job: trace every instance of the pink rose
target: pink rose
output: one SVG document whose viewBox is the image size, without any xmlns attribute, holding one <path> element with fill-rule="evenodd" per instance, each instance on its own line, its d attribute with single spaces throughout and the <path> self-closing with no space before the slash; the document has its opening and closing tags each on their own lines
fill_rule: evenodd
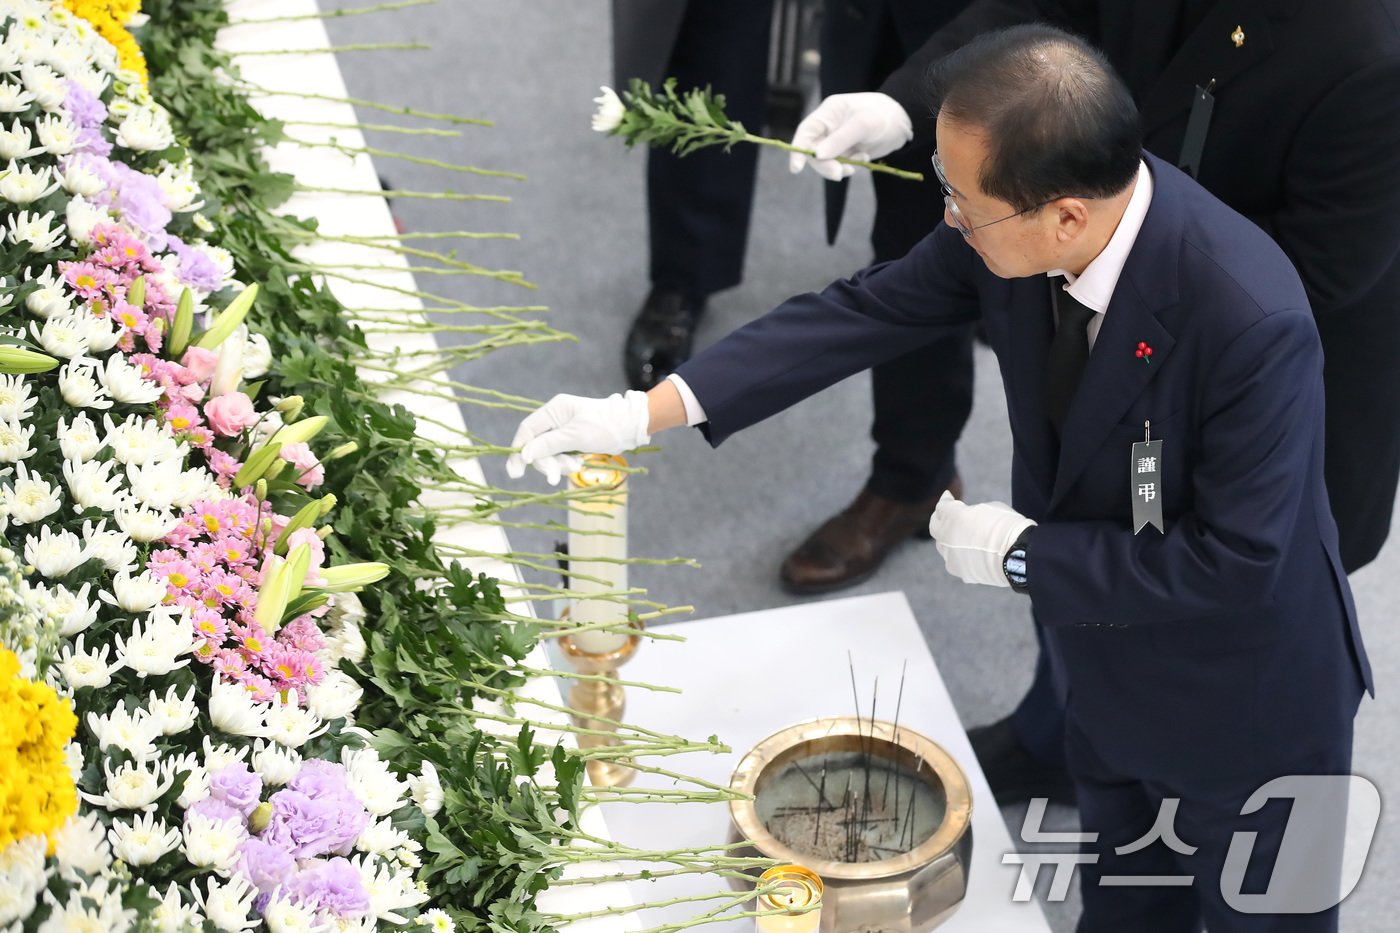
<svg viewBox="0 0 1400 933">
<path fill-rule="evenodd" d="M 280 458 L 289 462 L 297 470 L 296 482 L 308 490 L 314 488 L 324 481 L 324 469 L 307 443 L 300 442 L 284 444 L 279 453 Z"/>
<path fill-rule="evenodd" d="M 192 372 L 196 383 L 207 383 L 212 379 L 218 360 L 218 354 L 214 351 L 192 346 L 187 349 L 181 361 L 183 365 Z"/>
<path fill-rule="evenodd" d="M 208 401 L 204 407 L 204 414 L 214 432 L 221 436 L 228 437 L 234 436 L 257 422 L 258 417 L 248 396 L 241 392 L 230 392 Z"/>
</svg>

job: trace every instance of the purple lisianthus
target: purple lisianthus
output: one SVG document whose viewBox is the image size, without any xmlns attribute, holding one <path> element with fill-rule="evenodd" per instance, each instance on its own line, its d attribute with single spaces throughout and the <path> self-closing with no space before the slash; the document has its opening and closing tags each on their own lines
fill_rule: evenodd
<svg viewBox="0 0 1400 933">
<path fill-rule="evenodd" d="M 211 293 L 219 290 L 223 281 L 223 274 L 217 264 L 202 251 L 184 244 L 179 238 L 171 236 L 167 246 L 177 255 L 180 261 L 177 276 L 186 285 L 201 292 Z"/>
<path fill-rule="evenodd" d="M 244 815 L 238 810 L 223 801 L 211 796 L 205 798 L 187 809 L 185 813 L 186 821 L 192 815 L 202 817 L 213 822 L 235 821 L 241 825 L 245 823 Z"/>
<path fill-rule="evenodd" d="M 167 240 L 166 228 L 173 217 L 166 204 L 164 194 L 158 181 L 153 177 L 131 169 L 120 163 L 111 163 L 120 179 L 116 195 L 116 206 L 124 220 L 141 231 L 155 250 L 163 248 Z"/>
<path fill-rule="evenodd" d="M 103 125 L 108 115 L 107 108 L 98 97 L 94 95 L 78 82 L 73 80 L 67 80 L 66 85 L 65 108 L 81 130 Z"/>
<path fill-rule="evenodd" d="M 365 916 L 369 909 L 369 897 L 358 872 L 348 860 L 338 857 L 327 860 L 316 859 L 305 862 L 293 878 L 284 884 L 278 896 L 287 898 L 302 905 L 346 919 L 356 919 Z"/>
<path fill-rule="evenodd" d="M 326 854 L 342 845 L 342 834 L 339 801 L 331 799 L 313 799 L 300 792 L 284 789 L 271 796 L 272 811 L 267 828 L 262 835 L 264 841 L 282 848 L 295 858 L 302 859 Z"/>
<path fill-rule="evenodd" d="M 290 854 L 277 846 L 255 837 L 250 837 L 240 845 L 238 868 L 242 876 L 261 892 L 268 893 L 291 878 L 296 870 L 296 862 Z"/>
<path fill-rule="evenodd" d="M 347 782 L 344 766 L 339 763 L 317 759 L 303 761 L 297 775 L 286 784 L 288 788 L 302 793 L 314 799 L 328 797 L 338 798 L 352 795 Z"/>
<path fill-rule="evenodd" d="M 210 796 L 225 803 L 238 811 L 246 818 L 259 803 L 262 790 L 262 779 L 250 770 L 245 762 L 239 761 L 226 766 L 210 776 Z"/>
<path fill-rule="evenodd" d="M 104 158 L 110 154 L 113 148 L 112 144 L 103 134 L 100 127 L 85 127 L 78 130 L 75 143 L 75 150 L 80 153 L 89 154 Z"/>
</svg>

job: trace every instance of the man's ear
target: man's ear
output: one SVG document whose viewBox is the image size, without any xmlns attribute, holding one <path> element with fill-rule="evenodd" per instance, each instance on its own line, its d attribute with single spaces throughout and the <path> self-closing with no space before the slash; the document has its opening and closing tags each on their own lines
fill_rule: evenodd
<svg viewBox="0 0 1400 933">
<path fill-rule="evenodd" d="M 1087 231 L 1089 214 L 1087 206 L 1083 200 L 1076 198 L 1061 198 L 1047 206 L 1054 212 L 1057 239 L 1064 244 L 1070 242 Z"/>
</svg>

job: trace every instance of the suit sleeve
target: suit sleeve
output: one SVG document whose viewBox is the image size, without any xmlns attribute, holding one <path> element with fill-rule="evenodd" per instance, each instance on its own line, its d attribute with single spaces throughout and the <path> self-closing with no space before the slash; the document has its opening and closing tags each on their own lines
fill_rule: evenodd
<svg viewBox="0 0 1400 933">
<path fill-rule="evenodd" d="M 696 395 L 709 420 L 700 429 L 714 446 L 735 433 L 847 377 L 927 343 L 977 318 L 979 311 L 972 275 L 976 256 L 955 231 L 942 225 L 899 260 L 872 266 L 817 293 L 798 295 L 689 360 L 676 371 Z"/>
<path fill-rule="evenodd" d="M 1297 137 L 1286 164 L 1283 204 L 1275 213 L 1251 216 L 1278 242 L 1299 271 L 1315 314 L 1325 315 L 1348 306 L 1371 291 L 1400 254 L 1400 106 L 1400 55 L 1370 64 L 1338 85 L 1316 106 Z"/>
<path fill-rule="evenodd" d="M 1039 525 L 1028 549 L 1029 587 L 1038 620 L 1051 626 L 1149 624 L 1257 608 L 1267 604 L 1300 521 L 1315 521 L 1310 510 L 1304 515 L 1301 504 L 1312 496 L 1321 469 L 1322 355 L 1314 324 L 1306 309 L 1268 314 L 1236 337 L 1209 368 L 1213 376 L 1204 390 L 1198 459 L 1191 474 L 1194 507 L 1159 534 L 1149 529 L 1136 536 L 1129 525 L 1116 521 L 1046 522 Z"/>
</svg>

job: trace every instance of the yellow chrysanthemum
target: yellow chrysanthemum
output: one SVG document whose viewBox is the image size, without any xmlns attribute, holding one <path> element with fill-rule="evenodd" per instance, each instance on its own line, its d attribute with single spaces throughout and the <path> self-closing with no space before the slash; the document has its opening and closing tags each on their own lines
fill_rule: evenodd
<svg viewBox="0 0 1400 933">
<path fill-rule="evenodd" d="M 0 849 L 21 838 L 42 833 L 49 837 L 49 853 L 53 852 L 53 834 L 77 810 L 77 794 L 65 760 L 64 748 L 74 735 L 78 722 L 68 701 L 59 697 L 51 687 L 19 677 L 19 661 L 13 653 L 0 647 Z"/>
<path fill-rule="evenodd" d="M 143 86 L 147 81 L 147 70 L 145 60 L 138 44 L 126 27 L 133 17 L 140 12 L 140 0 L 63 0 L 63 4 L 70 12 L 91 24 L 99 34 L 116 48 L 122 68 L 130 70 L 140 75 Z"/>
</svg>

